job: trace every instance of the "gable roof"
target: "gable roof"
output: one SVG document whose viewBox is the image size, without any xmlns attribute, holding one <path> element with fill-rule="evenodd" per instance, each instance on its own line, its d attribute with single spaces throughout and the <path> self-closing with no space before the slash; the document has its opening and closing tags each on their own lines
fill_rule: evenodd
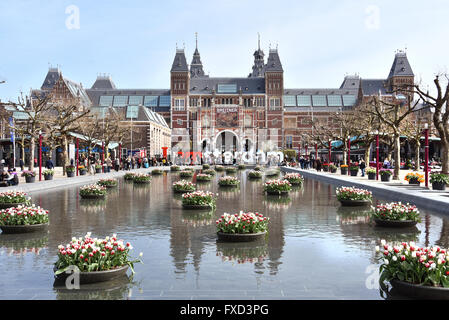
<svg viewBox="0 0 449 320">
<path fill-rule="evenodd" d="M 269 54 L 267 61 L 267 63 L 265 68 L 265 72 L 283 72 L 282 64 L 281 64 L 279 56 L 277 49 L 270 49 Z"/>
<path fill-rule="evenodd" d="M 189 72 L 189 71 L 186 59 L 185 54 L 183 49 L 177 49 L 176 52 L 176 54 L 172 65 L 171 72 Z"/>
<path fill-rule="evenodd" d="M 396 76 L 414 76 L 413 72 L 408 60 L 405 52 L 399 52 L 395 54 L 395 58 L 392 65 L 388 78 L 389 78 Z"/>
</svg>

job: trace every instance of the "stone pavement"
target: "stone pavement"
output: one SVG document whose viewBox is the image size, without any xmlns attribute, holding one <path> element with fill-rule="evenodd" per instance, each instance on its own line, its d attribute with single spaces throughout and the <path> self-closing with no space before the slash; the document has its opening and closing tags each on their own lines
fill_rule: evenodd
<svg viewBox="0 0 449 320">
<path fill-rule="evenodd" d="M 393 201 L 400 201 L 404 203 L 408 202 L 416 205 L 420 208 L 434 211 L 440 213 L 449 214 L 449 191 L 432 190 L 429 182 L 429 189 L 425 188 L 423 182 L 420 186 L 410 185 L 404 179 L 405 175 L 412 170 L 401 170 L 400 180 L 392 180 L 389 182 L 383 182 L 379 180 L 368 180 L 368 176 L 362 177 L 359 175 L 355 177 L 343 175 L 338 171 L 334 173 L 318 171 L 311 169 L 306 170 L 288 167 L 282 167 L 283 172 L 297 172 L 308 178 L 314 179 L 339 186 L 353 186 L 359 188 L 363 188 L 372 191 L 374 195 Z"/>
<path fill-rule="evenodd" d="M 109 173 L 90 174 L 88 173 L 83 176 L 77 176 L 70 178 L 62 175 L 62 167 L 55 168 L 55 172 L 53 180 L 45 181 L 42 175 L 42 181 L 39 181 L 38 169 L 36 170 L 36 182 L 32 183 L 25 183 L 25 177 L 20 177 L 19 180 L 19 185 L 0 188 L 0 192 L 8 190 L 18 190 L 28 192 L 44 191 L 50 189 L 65 187 L 70 187 L 76 185 L 93 183 L 101 179 L 116 178 L 124 176 L 127 173 L 142 173 L 144 174 L 150 172 L 155 169 L 161 169 L 166 171 L 170 171 L 170 166 L 159 166 L 155 167 L 128 170 L 130 171 L 121 170 L 117 172 L 113 170 Z M 192 168 L 198 169 L 202 166 L 189 166 Z M 20 176 L 20 171 L 17 173 Z"/>
</svg>

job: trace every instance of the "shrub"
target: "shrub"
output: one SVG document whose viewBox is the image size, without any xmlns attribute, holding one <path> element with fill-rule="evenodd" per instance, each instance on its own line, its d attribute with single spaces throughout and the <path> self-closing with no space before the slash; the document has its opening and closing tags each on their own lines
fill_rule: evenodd
<svg viewBox="0 0 449 320">
<path fill-rule="evenodd" d="M 50 175 L 54 175 L 54 170 L 50 169 L 47 169 L 43 171 L 43 175 L 47 176 Z"/>
<path fill-rule="evenodd" d="M 434 173 L 430 174 L 430 183 L 442 183 L 449 184 L 449 176 L 445 174 L 441 173 Z"/>
<path fill-rule="evenodd" d="M 393 170 L 389 169 L 380 169 L 379 172 L 380 175 L 387 175 L 391 176 L 393 174 Z"/>
<path fill-rule="evenodd" d="M 24 177 L 34 177 L 36 176 L 36 172 L 34 171 L 30 171 L 26 170 L 22 172 L 21 176 Z"/>
</svg>

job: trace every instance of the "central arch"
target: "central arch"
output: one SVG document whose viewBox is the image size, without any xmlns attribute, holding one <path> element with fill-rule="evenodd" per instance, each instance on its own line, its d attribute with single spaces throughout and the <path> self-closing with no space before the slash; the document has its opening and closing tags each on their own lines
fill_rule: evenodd
<svg viewBox="0 0 449 320">
<path fill-rule="evenodd" d="M 238 137 L 236 133 L 231 130 L 221 130 L 216 136 L 214 140 L 214 145 L 216 150 L 217 149 L 219 153 L 223 153 L 227 151 L 234 153 L 235 152 L 239 150 L 240 150 L 240 142 Z"/>
</svg>

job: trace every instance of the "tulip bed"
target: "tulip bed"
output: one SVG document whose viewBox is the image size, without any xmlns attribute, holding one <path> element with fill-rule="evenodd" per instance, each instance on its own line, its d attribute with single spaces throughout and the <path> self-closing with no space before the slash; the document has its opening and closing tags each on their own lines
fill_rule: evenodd
<svg viewBox="0 0 449 320">
<path fill-rule="evenodd" d="M 207 174 L 199 173 L 201 174 L 197 174 L 196 179 L 198 181 L 210 181 L 212 178 L 212 176 Z"/>
<path fill-rule="evenodd" d="M 38 205 L 37 208 L 34 204 L 29 206 L 21 206 L 0 210 L 0 225 L 10 226 L 11 225 L 29 225 L 44 224 L 49 222 L 48 215 L 49 211 L 41 208 Z"/>
<path fill-rule="evenodd" d="M 383 220 L 406 221 L 414 221 L 421 222 L 419 211 L 415 205 L 405 204 L 400 203 L 402 202 L 392 202 L 385 204 L 377 205 L 374 209 L 373 217 L 377 219 Z"/>
<path fill-rule="evenodd" d="M 244 164 L 239 164 L 238 167 L 239 170 L 243 170 L 246 169 L 246 165 Z"/>
<path fill-rule="evenodd" d="M 341 187 L 336 189 L 337 200 L 372 200 L 372 192 L 369 191 L 364 189 L 360 189 L 353 187 Z"/>
<path fill-rule="evenodd" d="M 100 179 L 97 183 L 98 185 L 106 187 L 112 187 L 117 186 L 118 183 L 116 179 Z"/>
<path fill-rule="evenodd" d="M 262 167 L 261 166 L 257 166 L 253 169 L 256 171 L 263 171 Z"/>
<path fill-rule="evenodd" d="M 163 170 L 161 169 L 153 169 L 151 172 L 152 175 L 159 175 L 163 174 Z"/>
<path fill-rule="evenodd" d="M 304 178 L 298 173 L 288 173 L 284 175 L 283 179 L 288 181 L 293 185 L 302 185 L 304 180 Z"/>
<path fill-rule="evenodd" d="M 264 191 L 268 193 L 281 193 L 291 191 L 291 185 L 289 181 L 288 180 L 284 180 L 276 179 L 277 180 L 266 181 L 264 184 Z"/>
<path fill-rule="evenodd" d="M 9 190 L 4 192 L 0 192 L 0 203 L 24 203 L 30 200 L 30 196 L 28 198 L 26 192 Z"/>
<path fill-rule="evenodd" d="M 268 224 L 269 218 L 263 216 L 262 214 L 249 212 L 245 213 L 241 211 L 240 213 L 230 214 L 224 213 L 216 222 L 217 231 L 225 233 L 236 234 L 253 233 L 266 232 L 268 228 Z"/>
<path fill-rule="evenodd" d="M 212 175 L 212 176 L 216 174 L 215 170 L 213 169 L 205 169 L 207 170 L 202 170 L 202 173 L 210 175 Z"/>
<path fill-rule="evenodd" d="M 124 175 L 124 179 L 127 180 L 133 180 L 135 175 L 134 173 L 127 173 Z"/>
<path fill-rule="evenodd" d="M 240 182 L 237 178 L 229 176 L 220 177 L 218 182 L 219 186 L 237 186 L 241 183 Z"/>
<path fill-rule="evenodd" d="M 180 171 L 180 167 L 176 165 L 174 165 L 170 167 L 170 170 L 174 172 L 176 171 Z"/>
<path fill-rule="evenodd" d="M 237 172 L 237 168 L 235 167 L 226 167 L 225 171 L 227 172 L 225 173 L 233 173 Z"/>
<path fill-rule="evenodd" d="M 182 204 L 184 205 L 203 206 L 208 205 L 212 207 L 215 207 L 216 197 L 217 195 L 211 192 L 207 191 L 195 191 L 193 192 L 187 193 L 182 195 Z"/>
<path fill-rule="evenodd" d="M 87 185 L 80 187 L 80 191 L 79 192 L 81 196 L 102 196 L 106 195 L 107 191 L 106 192 L 106 187 L 95 184 L 90 184 L 92 185 Z"/>
<path fill-rule="evenodd" d="M 215 167 L 215 171 L 220 172 L 224 171 L 226 169 L 222 166 L 218 165 L 216 166 Z"/>
<path fill-rule="evenodd" d="M 261 178 L 262 176 L 262 172 L 260 171 L 252 170 L 248 173 L 248 177 L 251 178 L 255 179 L 257 178 Z"/>
<path fill-rule="evenodd" d="M 180 171 L 179 175 L 181 176 L 179 177 L 190 177 L 194 175 L 192 174 L 194 174 L 192 170 L 182 170 L 184 171 Z"/>
<path fill-rule="evenodd" d="M 203 164 L 202 169 L 203 169 L 205 170 L 210 169 L 210 165 L 208 164 Z"/>
<path fill-rule="evenodd" d="M 129 242 L 125 244 L 122 240 L 117 240 L 116 235 L 103 239 L 91 238 L 89 233 L 83 238 L 72 238 L 71 242 L 65 246 L 61 245 L 58 246 L 58 259 L 55 265 L 56 269 L 55 276 L 64 272 L 70 267 L 74 266 L 78 267 L 81 272 L 89 272 L 111 270 L 128 265 L 134 274 L 134 263 L 141 262 L 141 259 L 130 260 L 129 251 L 133 248 Z"/>
<path fill-rule="evenodd" d="M 376 251 L 379 252 L 383 249 L 382 256 L 378 259 L 383 262 L 380 267 L 380 283 L 383 284 L 385 280 L 390 281 L 394 279 L 414 284 L 418 284 L 426 286 L 440 287 L 449 288 L 449 254 L 447 249 L 443 249 L 437 246 L 424 248 L 416 246 L 414 242 L 403 242 L 399 245 L 394 246 L 389 244 L 382 240 L 380 247 L 376 245 Z"/>
<path fill-rule="evenodd" d="M 136 183 L 147 183 L 151 182 L 151 177 L 147 175 L 143 174 L 135 174 L 133 178 L 133 182 Z"/>
<path fill-rule="evenodd" d="M 185 180 L 181 180 L 174 183 L 173 184 L 173 190 L 177 192 L 191 192 L 196 190 L 196 189 L 195 185 L 191 182 Z"/>
</svg>

